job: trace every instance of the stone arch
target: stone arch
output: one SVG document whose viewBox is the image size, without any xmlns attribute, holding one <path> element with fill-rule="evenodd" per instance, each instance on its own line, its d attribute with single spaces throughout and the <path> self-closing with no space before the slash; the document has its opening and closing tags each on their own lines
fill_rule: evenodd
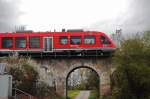
<svg viewBox="0 0 150 99">
<path fill-rule="evenodd" d="M 66 99 L 67 99 L 68 94 L 67 91 L 68 82 L 68 78 L 73 71 L 77 69 L 84 68 L 90 69 L 94 71 L 97 75 L 99 80 L 99 89 L 98 87 L 99 93 L 98 91 L 100 97 L 100 89 L 101 83 L 100 85 L 101 80 L 100 76 L 101 78 L 100 74 L 100 70 L 97 69 L 93 66 L 88 64 L 87 66 L 87 64 L 85 65 L 86 64 L 82 65 L 84 64 L 80 65 L 76 64 L 74 65 L 70 68 L 68 70 L 66 74 L 65 83 L 65 93 Z"/>
<path fill-rule="evenodd" d="M 100 77 L 101 73 L 101 70 L 97 68 L 91 63 L 76 63 L 78 64 L 74 64 L 70 66 L 71 67 L 67 69 L 66 72 L 65 76 L 66 78 L 70 71 L 71 71 L 76 68 L 83 68 L 81 67 L 89 68 L 97 72 Z"/>
<path fill-rule="evenodd" d="M 55 69 L 54 75 L 56 87 L 56 93 L 60 95 L 65 97 L 66 95 L 66 80 L 67 76 L 73 69 L 77 68 L 88 67 L 92 69 L 97 72 L 97 75 L 98 73 L 100 79 L 100 83 L 99 85 L 100 91 L 99 91 L 101 96 L 106 95 L 110 93 L 110 73 L 111 73 L 110 71 L 112 68 L 111 58 L 107 57 L 109 58 L 70 58 L 64 59 L 66 58 L 60 59 L 55 59 L 51 60 L 50 64 L 49 65 L 50 68 L 55 68 L 54 71 Z M 50 59 L 45 59 L 46 63 L 42 62 L 47 65 L 49 60 Z"/>
</svg>

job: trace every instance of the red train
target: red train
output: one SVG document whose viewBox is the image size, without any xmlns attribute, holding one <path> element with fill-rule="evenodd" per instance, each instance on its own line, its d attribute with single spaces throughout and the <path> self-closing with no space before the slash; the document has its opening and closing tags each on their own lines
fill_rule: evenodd
<svg viewBox="0 0 150 99">
<path fill-rule="evenodd" d="M 67 30 L 69 31 L 57 32 L 25 32 L 5 33 L 0 33 L 0 54 L 3 55 L 8 54 L 6 55 L 16 52 L 19 54 L 25 54 L 44 55 L 55 55 L 60 54 L 64 55 L 68 54 L 75 55 L 87 55 L 93 53 L 91 54 L 100 55 L 106 53 L 113 53 L 111 52 L 115 51 L 115 46 L 113 42 L 106 34 L 101 32 L 83 31 L 71 31 Z"/>
</svg>

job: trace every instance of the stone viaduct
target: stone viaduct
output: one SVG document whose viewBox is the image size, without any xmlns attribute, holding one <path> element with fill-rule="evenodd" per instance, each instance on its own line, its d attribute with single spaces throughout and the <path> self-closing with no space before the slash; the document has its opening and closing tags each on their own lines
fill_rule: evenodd
<svg viewBox="0 0 150 99">
<path fill-rule="evenodd" d="M 112 58 L 110 57 L 92 57 L 84 58 L 78 57 L 80 58 L 47 58 L 41 59 L 42 63 L 41 63 L 43 66 L 46 65 L 49 67 L 47 68 L 53 68 L 53 71 L 55 71 L 55 76 L 56 88 L 56 92 L 61 95 L 66 97 L 67 95 L 67 82 L 67 77 L 72 71 L 72 70 L 80 68 L 88 68 L 94 70 L 99 76 L 100 81 L 99 86 L 99 91 L 101 96 L 104 95 L 108 94 L 110 91 L 110 74 L 111 74 L 113 69 L 112 62 Z"/>
</svg>

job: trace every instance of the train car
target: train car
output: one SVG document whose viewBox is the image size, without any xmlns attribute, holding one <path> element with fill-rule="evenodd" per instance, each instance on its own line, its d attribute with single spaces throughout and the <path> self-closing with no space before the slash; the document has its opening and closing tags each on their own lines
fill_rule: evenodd
<svg viewBox="0 0 150 99">
<path fill-rule="evenodd" d="M 23 55 L 28 54 L 33 55 L 31 54 L 38 55 L 61 55 L 59 54 L 66 55 L 89 55 L 87 54 L 101 55 L 105 53 L 109 53 L 109 54 L 115 51 L 115 47 L 116 48 L 113 42 L 106 34 L 101 32 L 83 31 L 73 31 L 53 32 L 28 32 L 22 31 L 24 32 L 6 33 L 0 33 L 0 54 L 2 55 L 6 55 L 14 53 L 22 54 Z"/>
</svg>

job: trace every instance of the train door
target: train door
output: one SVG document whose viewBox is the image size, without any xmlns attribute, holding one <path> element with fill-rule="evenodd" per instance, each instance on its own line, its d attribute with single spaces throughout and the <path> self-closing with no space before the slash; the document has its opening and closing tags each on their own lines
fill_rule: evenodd
<svg viewBox="0 0 150 99">
<path fill-rule="evenodd" d="M 52 52 L 53 50 L 53 38 L 51 37 L 44 37 L 44 51 L 47 52 Z"/>
</svg>

